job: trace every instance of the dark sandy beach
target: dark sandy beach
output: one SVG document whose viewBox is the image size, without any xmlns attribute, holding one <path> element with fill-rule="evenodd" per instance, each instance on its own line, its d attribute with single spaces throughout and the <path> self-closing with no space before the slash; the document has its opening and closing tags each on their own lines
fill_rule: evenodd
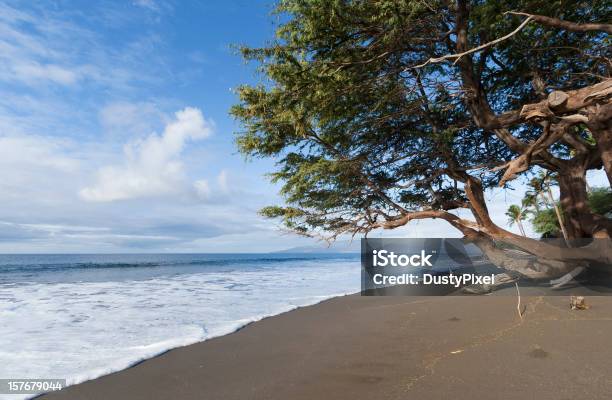
<svg viewBox="0 0 612 400">
<path fill-rule="evenodd" d="M 612 297 L 589 297 L 590 310 L 570 311 L 567 297 L 540 297 L 522 298 L 527 306 L 523 321 L 517 316 L 515 296 L 443 297 L 361 297 L 356 295 L 333 299 L 252 324 L 234 334 L 173 350 L 126 370 L 40 397 L 46 400 L 59 399 L 99 400 L 274 399 L 519 399 L 609 399 L 612 392 Z"/>
</svg>

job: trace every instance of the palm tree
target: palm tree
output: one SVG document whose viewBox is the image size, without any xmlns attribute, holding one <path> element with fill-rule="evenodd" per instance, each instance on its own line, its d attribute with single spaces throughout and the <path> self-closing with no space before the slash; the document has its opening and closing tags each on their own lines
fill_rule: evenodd
<svg viewBox="0 0 612 400">
<path fill-rule="evenodd" d="M 540 211 L 540 201 L 538 197 L 538 193 L 537 193 L 532 190 L 527 190 L 529 191 L 526 191 L 521 203 L 522 203 L 522 208 L 525 210 L 529 210 L 533 207 L 534 208 L 536 213 Z"/>
<path fill-rule="evenodd" d="M 539 207 L 542 202 L 546 205 L 550 205 L 549 204 L 548 200 L 544 194 L 545 189 L 544 180 L 544 176 L 540 176 L 539 178 L 534 178 L 530 180 L 528 184 L 529 189 L 524 196 L 530 200 L 526 200 L 532 202 L 537 211 L 540 211 Z"/>
<path fill-rule="evenodd" d="M 554 209 L 562 234 L 567 243 L 568 235 L 563 221 L 562 214 L 557 203 L 554 199 L 551 187 L 550 176 L 546 174 L 541 174 L 538 178 L 532 178 L 528 185 L 531 188 L 526 193 L 524 201 L 528 204 L 532 203 L 536 209 L 536 213 L 539 213 L 538 197 L 540 197 L 544 203 L 550 208 Z"/>
<path fill-rule="evenodd" d="M 523 210 L 520 206 L 516 205 L 511 205 L 505 214 L 510 218 L 508 222 L 511 227 L 515 223 L 517 224 L 522 235 L 526 236 L 522 223 L 525 218 L 525 214 Z"/>
<path fill-rule="evenodd" d="M 554 199 L 550 183 L 547 176 L 545 182 L 545 187 L 548 197 L 549 204 L 553 206 L 556 216 L 559 222 L 560 227 L 565 241 L 568 242 L 568 235 L 564 223 L 561 212 L 557 203 Z"/>
</svg>

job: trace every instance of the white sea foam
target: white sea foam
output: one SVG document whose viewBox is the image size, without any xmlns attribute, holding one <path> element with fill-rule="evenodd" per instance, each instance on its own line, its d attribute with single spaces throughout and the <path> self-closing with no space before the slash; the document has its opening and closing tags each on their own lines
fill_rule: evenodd
<svg viewBox="0 0 612 400">
<path fill-rule="evenodd" d="M 251 271 L 209 272 L 187 274 L 143 280 L 108 282 L 46 283 L 0 286 L 0 378 L 65 378 L 70 385 L 123 369 L 170 349 L 230 333 L 249 323 L 299 307 L 314 304 L 328 298 L 359 291 L 360 278 L 358 262 L 301 261 L 298 265 L 272 266 Z M 0 395 L 1 399 L 24 399 L 26 395 Z"/>
</svg>

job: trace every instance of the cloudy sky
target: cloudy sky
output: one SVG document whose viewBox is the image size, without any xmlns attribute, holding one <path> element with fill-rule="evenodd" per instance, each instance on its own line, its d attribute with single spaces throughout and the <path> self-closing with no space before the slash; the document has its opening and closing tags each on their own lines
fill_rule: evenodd
<svg viewBox="0 0 612 400">
<path fill-rule="evenodd" d="M 245 162 L 233 147 L 233 132 L 238 128 L 227 112 L 236 99 L 232 91 L 239 84 L 257 81 L 252 66 L 245 65 L 229 46 L 233 44 L 261 45 L 274 34 L 270 1 L 233 0 L 194 2 L 161 0 L 0 2 L 0 252 L 235 252 L 272 251 L 311 243 L 305 239 L 281 233 L 276 225 L 257 216 L 257 208 L 278 203 L 277 188 L 267 182 L 263 174 L 272 169 L 273 161 Z M 394 234 L 404 236 L 457 236 L 442 222 L 421 222 Z M 503 211 L 520 196 L 519 192 L 491 192 L 495 218 L 504 221 Z"/>
</svg>

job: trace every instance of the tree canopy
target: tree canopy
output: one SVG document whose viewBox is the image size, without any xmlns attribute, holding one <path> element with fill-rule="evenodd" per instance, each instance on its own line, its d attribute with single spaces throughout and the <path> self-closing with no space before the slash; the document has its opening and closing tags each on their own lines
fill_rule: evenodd
<svg viewBox="0 0 612 400">
<path fill-rule="evenodd" d="M 281 182 L 286 204 L 262 209 L 265 216 L 281 218 L 287 227 L 299 233 L 334 238 L 343 234 L 365 234 L 377 228 L 394 229 L 416 219 L 442 218 L 469 238 L 490 241 L 502 240 L 534 253 L 543 250 L 542 244 L 505 230 L 491 221 L 484 194 L 488 188 L 508 186 L 541 170 L 558 175 L 562 207 L 570 237 L 611 237 L 612 221 L 588 208 L 585 171 L 603 168 L 612 182 L 612 89 L 610 52 L 611 12 L 608 1 L 460 0 L 455 2 L 430 0 L 280 0 L 276 9 L 280 23 L 274 39 L 264 48 L 241 48 L 245 59 L 257 63 L 264 79 L 260 85 L 239 87 L 239 102 L 231 111 L 245 128 L 236 134 L 238 147 L 247 156 L 277 158 L 279 167 L 271 174 L 272 180 Z M 474 218 L 460 218 L 453 210 L 468 209 Z M 574 256 L 560 251 L 558 257 Z"/>
</svg>

